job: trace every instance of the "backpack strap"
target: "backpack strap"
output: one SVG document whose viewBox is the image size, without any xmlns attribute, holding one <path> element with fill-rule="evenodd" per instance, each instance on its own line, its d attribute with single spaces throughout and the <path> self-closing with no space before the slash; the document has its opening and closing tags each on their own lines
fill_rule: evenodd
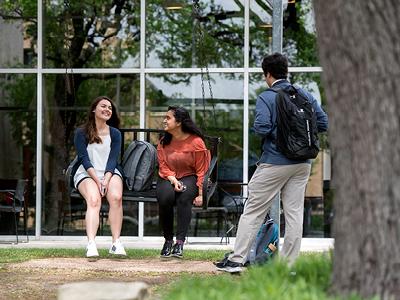
<svg viewBox="0 0 400 300">
<path fill-rule="evenodd" d="M 137 141 L 133 141 L 133 143 L 132 141 L 126 150 L 125 150 L 122 161 L 122 167 L 124 167 L 126 163 L 133 151 L 136 147 L 137 145 Z"/>
<path fill-rule="evenodd" d="M 145 147 L 140 147 L 139 144 L 141 144 L 140 141 L 133 141 L 130 145 L 125 153 L 126 153 L 126 158 L 124 154 L 123 168 L 125 176 L 125 182 L 129 190 L 132 190 L 134 185 L 137 168 L 138 163 L 145 149 Z M 134 155 L 133 159 L 131 156 Z"/>
<path fill-rule="evenodd" d="M 265 90 L 268 91 L 272 91 L 278 94 L 281 90 L 282 92 L 282 88 L 274 87 L 269 87 L 269 88 Z M 263 137 L 261 140 L 261 149 L 263 149 L 263 145 L 265 141 L 266 137 Z M 277 138 L 272 136 L 272 141 L 274 141 L 274 143 L 276 139 Z M 261 98 L 261 99 L 266 105 L 266 102 Z"/>
</svg>

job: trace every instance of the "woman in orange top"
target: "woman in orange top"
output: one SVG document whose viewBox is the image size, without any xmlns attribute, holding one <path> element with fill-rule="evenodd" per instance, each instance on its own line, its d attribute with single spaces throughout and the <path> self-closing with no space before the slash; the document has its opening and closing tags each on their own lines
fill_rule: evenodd
<svg viewBox="0 0 400 300">
<path fill-rule="evenodd" d="M 210 161 L 210 154 L 205 145 L 202 132 L 193 122 L 187 110 L 181 107 L 174 107 L 170 106 L 167 112 L 163 122 L 165 133 L 158 145 L 157 150 L 159 165 L 159 180 L 157 186 L 157 197 L 159 205 L 160 222 L 165 240 L 161 253 L 161 257 L 183 257 L 183 246 L 192 216 L 192 205 L 201 206 L 203 202 L 202 189 L 204 176 L 209 167 Z M 174 245 L 173 243 L 174 204 L 177 206 L 177 222 L 176 241 Z"/>
</svg>

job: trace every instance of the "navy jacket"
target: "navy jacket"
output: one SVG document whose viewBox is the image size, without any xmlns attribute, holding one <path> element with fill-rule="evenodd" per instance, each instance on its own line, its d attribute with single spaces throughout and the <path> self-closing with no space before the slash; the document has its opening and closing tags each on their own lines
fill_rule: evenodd
<svg viewBox="0 0 400 300">
<path fill-rule="evenodd" d="M 120 153 L 121 147 L 121 132 L 116 128 L 110 126 L 111 149 L 108 157 L 106 166 L 105 173 L 109 172 L 114 173 L 114 171 L 117 167 L 118 163 L 118 158 Z M 85 132 L 83 128 L 77 128 L 75 132 L 74 142 L 77 152 L 78 157 L 79 165 L 82 164 L 86 170 L 93 166 L 90 160 L 88 155 L 87 148 L 88 142 L 86 138 Z"/>
<path fill-rule="evenodd" d="M 263 148 L 263 152 L 259 161 L 259 163 L 265 163 L 277 165 L 285 165 L 309 162 L 311 160 L 302 161 L 294 160 L 290 160 L 279 151 L 275 143 L 274 143 L 277 132 L 277 113 L 275 97 L 276 99 L 276 92 L 270 90 L 266 90 L 259 95 L 256 102 L 256 106 L 254 126 L 255 132 L 264 138 Z M 328 130 L 328 118 L 326 114 L 322 109 L 315 98 L 309 93 L 302 89 L 299 89 L 301 94 L 310 101 L 316 111 L 318 132 L 323 132 Z M 291 84 L 286 79 L 275 83 L 273 87 L 283 88 Z"/>
</svg>

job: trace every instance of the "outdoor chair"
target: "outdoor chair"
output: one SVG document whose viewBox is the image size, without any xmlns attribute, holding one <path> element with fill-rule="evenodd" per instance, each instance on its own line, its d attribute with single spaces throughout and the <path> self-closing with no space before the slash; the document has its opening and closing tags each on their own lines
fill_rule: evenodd
<svg viewBox="0 0 400 300">
<path fill-rule="evenodd" d="M 201 207 L 192 207 L 193 218 L 195 221 L 194 232 L 194 236 L 198 236 L 199 224 L 199 219 L 206 219 L 208 220 L 215 219 L 217 224 L 217 236 L 220 236 L 220 229 L 222 224 L 223 234 L 220 241 L 221 245 L 225 239 L 225 245 L 230 243 L 229 237 L 228 218 L 227 220 L 228 211 L 225 207 L 221 206 L 208 206 L 206 211 Z"/>
<path fill-rule="evenodd" d="M 224 182 L 219 185 L 219 197 L 221 197 L 223 206 L 227 211 L 227 218 L 231 221 L 230 226 L 227 230 L 226 233 L 227 236 L 231 235 L 232 236 L 236 234 L 237 229 L 241 214 L 243 213 L 244 206 L 247 198 L 244 193 L 244 189 L 247 185 L 246 183 L 234 182 Z"/>
<path fill-rule="evenodd" d="M 22 213 L 24 231 L 26 238 L 25 243 L 29 241 L 27 230 L 27 206 L 24 198 L 27 185 L 27 180 L 21 179 L 0 179 L 0 212 L 13 214 L 14 226 L 16 239 L 16 243 L 19 244 L 18 224 L 19 219 Z"/>
</svg>

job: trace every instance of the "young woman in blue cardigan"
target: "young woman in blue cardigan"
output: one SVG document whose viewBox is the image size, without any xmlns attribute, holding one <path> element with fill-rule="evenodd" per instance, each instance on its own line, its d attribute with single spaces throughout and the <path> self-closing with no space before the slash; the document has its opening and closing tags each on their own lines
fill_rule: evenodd
<svg viewBox="0 0 400 300">
<path fill-rule="evenodd" d="M 86 257 L 96 257 L 99 255 L 96 247 L 95 240 L 96 235 L 99 224 L 99 215 L 102 198 L 105 197 L 109 203 L 109 222 L 111 227 L 112 237 L 112 243 L 109 253 L 119 255 L 126 255 L 124 248 L 119 239 L 122 225 L 123 214 L 122 203 L 123 182 L 121 172 L 117 167 L 117 162 L 121 147 L 121 132 L 117 129 L 119 126 L 119 119 L 116 108 L 111 99 L 105 96 L 100 96 L 95 99 L 91 105 L 86 122 L 76 130 L 74 141 L 78 156 L 79 163 L 81 163 L 74 176 L 74 184 L 86 201 L 87 209 L 85 218 L 88 243 L 86 250 Z"/>
</svg>

